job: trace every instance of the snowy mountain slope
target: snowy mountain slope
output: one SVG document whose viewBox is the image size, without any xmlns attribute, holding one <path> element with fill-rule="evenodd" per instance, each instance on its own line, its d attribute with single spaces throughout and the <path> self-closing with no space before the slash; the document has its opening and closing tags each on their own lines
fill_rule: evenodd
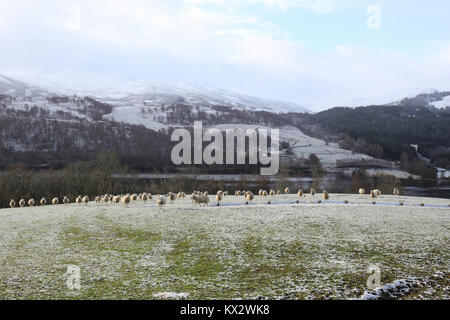
<svg viewBox="0 0 450 320">
<path fill-rule="evenodd" d="M 308 109 L 294 103 L 280 101 L 275 99 L 259 98 L 230 91 L 210 86 L 204 86 L 188 83 L 169 84 L 160 82 L 123 79 L 115 77 L 103 76 L 81 73 L 77 74 L 73 73 L 30 73 L 25 72 L 9 75 L 4 79 L 20 79 L 21 84 L 26 84 L 30 87 L 41 87 L 45 91 L 66 95 L 94 96 L 98 98 L 111 100 L 111 102 L 127 102 L 127 100 L 145 100 L 151 104 L 170 104 L 176 102 L 192 105 L 219 105 L 248 110 L 260 110 L 279 113 L 286 112 L 310 112 Z"/>
<path fill-rule="evenodd" d="M 405 103 L 405 101 L 412 100 L 414 99 L 414 102 L 419 103 L 425 105 L 429 103 L 433 105 L 435 101 L 439 101 L 446 93 L 433 88 L 411 88 L 407 89 L 399 90 L 389 92 L 375 96 L 362 97 L 360 98 L 350 100 L 346 105 L 352 107 L 375 105 L 397 105 Z"/>
<path fill-rule="evenodd" d="M 14 96 L 43 96 L 51 94 L 51 92 L 43 89 L 38 86 L 34 86 L 34 85 L 23 82 L 0 74 L 0 94 L 6 94 Z"/>
<path fill-rule="evenodd" d="M 440 100 L 430 103 L 435 107 L 438 108 L 443 108 L 450 107 L 450 95 L 448 95 Z"/>
</svg>

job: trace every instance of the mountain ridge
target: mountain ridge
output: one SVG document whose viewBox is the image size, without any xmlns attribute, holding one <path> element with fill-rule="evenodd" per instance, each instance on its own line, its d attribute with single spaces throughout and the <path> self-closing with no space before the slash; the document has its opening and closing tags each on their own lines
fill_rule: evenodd
<svg viewBox="0 0 450 320">
<path fill-rule="evenodd" d="M 27 88 L 33 92 L 40 92 L 49 94 L 91 96 L 106 100 L 120 102 L 128 100 L 136 100 L 140 98 L 150 100 L 152 99 L 162 104 L 169 104 L 177 101 L 196 106 L 208 105 L 213 106 L 225 106 L 256 111 L 265 111 L 277 113 L 296 112 L 305 112 L 312 113 L 312 111 L 298 104 L 271 98 L 261 98 L 211 86 L 205 86 L 184 82 L 173 84 L 168 84 L 156 81 L 130 80 L 111 77 L 103 77 L 87 76 L 83 79 L 76 76 L 66 80 L 62 75 L 50 75 L 42 80 L 40 76 L 35 78 L 23 76 L 15 77 L 0 74 L 0 93 L 4 93 L 9 90 L 19 90 L 22 94 Z"/>
</svg>

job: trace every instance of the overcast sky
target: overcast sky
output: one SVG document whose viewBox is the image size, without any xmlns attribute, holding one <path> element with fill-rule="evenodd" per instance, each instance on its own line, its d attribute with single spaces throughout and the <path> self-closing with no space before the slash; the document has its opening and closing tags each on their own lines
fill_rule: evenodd
<svg viewBox="0 0 450 320">
<path fill-rule="evenodd" d="M 316 110 L 343 104 L 355 98 L 381 95 L 400 90 L 422 87 L 450 90 L 450 1 L 444 0 L 231 0 L 100 0 L 72 1 L 24 0 L 6 1 L 0 1 L 0 73 L 18 70 L 39 70 L 44 72 L 71 71 L 120 76 L 129 79 L 156 80 L 166 82 L 188 82 L 211 85 L 247 94 L 296 102 Z"/>
</svg>

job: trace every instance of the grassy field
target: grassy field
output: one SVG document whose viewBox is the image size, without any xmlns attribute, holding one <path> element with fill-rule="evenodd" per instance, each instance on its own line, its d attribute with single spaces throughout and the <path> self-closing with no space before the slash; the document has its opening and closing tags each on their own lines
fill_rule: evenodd
<svg viewBox="0 0 450 320">
<path fill-rule="evenodd" d="M 257 196 L 253 204 L 245 206 L 243 197 L 228 196 L 221 207 L 214 206 L 202 208 L 194 207 L 188 198 L 169 203 L 163 208 L 157 208 L 155 200 L 134 202 L 128 206 L 90 203 L 86 206 L 76 204 L 0 210 L 0 299 L 153 299 L 163 292 L 186 293 L 189 299 L 338 299 L 359 298 L 367 290 L 368 268 L 371 264 L 380 268 L 382 286 L 400 279 L 412 280 L 413 286 L 398 298 L 407 299 L 450 298 L 449 265 L 450 200 L 443 199 L 379 196 L 376 205 L 370 204 L 369 196 L 331 194 L 331 203 L 311 203 L 314 199 L 309 195 L 301 199 L 301 203 L 286 204 L 300 199 L 294 194 L 263 198 Z M 67 268 L 70 264 L 79 266 L 81 273 L 81 290 L 67 288 Z M 412 206 L 424 202 L 426 207 Z M 404 206 L 398 206 L 400 200 L 404 201 Z M 426 205 L 440 205 L 443 207 L 430 207 Z M 350 203 L 344 204 L 343 199 L 348 199 Z"/>
</svg>

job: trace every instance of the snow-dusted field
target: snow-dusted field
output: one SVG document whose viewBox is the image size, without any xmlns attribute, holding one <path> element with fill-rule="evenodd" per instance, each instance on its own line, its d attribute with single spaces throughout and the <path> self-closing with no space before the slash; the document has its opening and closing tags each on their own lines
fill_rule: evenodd
<svg viewBox="0 0 450 320">
<path fill-rule="evenodd" d="M 264 198 L 257 196 L 253 204 L 245 205 L 242 197 L 228 196 L 220 207 L 214 206 L 215 202 L 211 196 L 211 207 L 202 208 L 194 207 L 188 198 L 169 203 L 163 208 L 157 208 L 154 200 L 146 202 L 136 201 L 128 206 L 90 203 L 86 206 L 77 204 L 0 210 L 0 299 L 55 299 L 102 298 L 107 299 L 204 298 L 208 299 L 257 298 L 318 299 L 371 297 L 390 294 L 398 298 L 411 299 L 450 298 L 449 245 L 450 210 L 448 199 L 419 198 L 386 196 L 380 196 L 374 206 L 368 196 L 332 194 L 328 203 L 311 203 L 320 199 L 321 195 L 303 197 L 297 205 L 297 195 L 283 195 Z M 380 269 L 382 290 L 367 293 L 368 266 L 376 266 Z M 80 267 L 81 290 L 67 288 L 67 268 L 70 264 Z"/>
</svg>

